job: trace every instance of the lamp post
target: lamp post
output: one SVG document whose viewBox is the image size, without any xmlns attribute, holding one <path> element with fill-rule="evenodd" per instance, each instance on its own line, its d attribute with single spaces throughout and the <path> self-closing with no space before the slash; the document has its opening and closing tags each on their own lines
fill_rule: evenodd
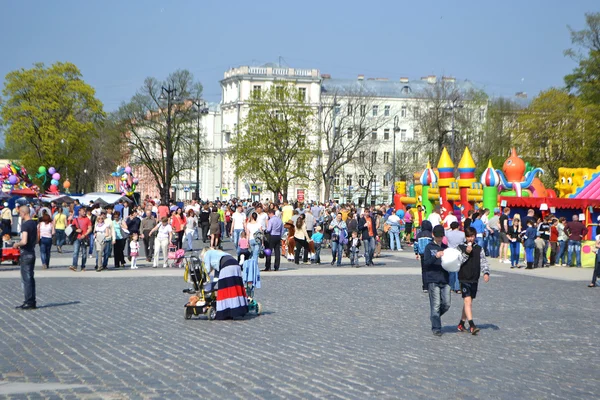
<svg viewBox="0 0 600 400">
<path fill-rule="evenodd" d="M 392 175 L 392 198 L 395 193 L 395 189 L 396 169 L 396 134 L 399 129 L 399 127 L 398 123 L 399 119 L 397 115 L 394 118 L 393 140 L 393 163 L 392 170 L 393 168 Z"/>
<path fill-rule="evenodd" d="M 167 102 L 167 118 L 166 125 L 167 123 L 166 142 L 166 149 L 165 172 L 164 174 L 165 178 L 163 189 L 163 193 L 161 195 L 161 201 L 165 204 L 169 203 L 171 191 L 171 175 L 173 152 L 172 148 L 171 127 L 171 109 L 174 104 L 179 101 L 177 94 L 177 89 L 169 84 L 167 87 L 161 86 L 161 94 L 158 100 Z"/>
<path fill-rule="evenodd" d="M 458 98 L 456 98 L 448 102 L 448 106 L 443 109 L 451 111 L 451 131 L 452 135 L 451 142 L 451 159 L 454 164 L 455 158 L 455 109 L 462 109 L 464 106 L 460 104 Z"/>
<path fill-rule="evenodd" d="M 197 130 L 196 153 L 196 178 L 195 199 L 197 202 L 200 198 L 199 194 L 200 178 L 200 124 L 200 120 L 202 115 L 208 114 L 208 109 L 206 106 L 206 102 L 197 99 L 192 101 L 192 104 L 196 107 L 197 115 Z"/>
</svg>

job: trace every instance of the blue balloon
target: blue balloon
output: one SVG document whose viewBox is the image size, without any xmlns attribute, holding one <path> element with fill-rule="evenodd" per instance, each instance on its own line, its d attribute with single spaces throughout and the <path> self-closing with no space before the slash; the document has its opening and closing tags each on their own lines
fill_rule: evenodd
<svg viewBox="0 0 600 400">
<path fill-rule="evenodd" d="M 403 219 L 405 214 L 405 211 L 400 209 L 400 210 L 397 211 L 396 214 L 400 219 Z"/>
<path fill-rule="evenodd" d="M 52 179 L 51 182 L 52 185 L 58 185 L 59 183 L 59 181 L 55 179 Z"/>
</svg>

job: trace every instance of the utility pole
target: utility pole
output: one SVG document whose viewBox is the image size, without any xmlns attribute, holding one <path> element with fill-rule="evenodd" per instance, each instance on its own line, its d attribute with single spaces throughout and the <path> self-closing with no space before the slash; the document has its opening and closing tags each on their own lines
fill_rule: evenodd
<svg viewBox="0 0 600 400">
<path fill-rule="evenodd" d="M 192 101 L 192 104 L 196 107 L 197 115 L 197 127 L 196 150 L 196 181 L 195 194 L 194 196 L 196 201 L 200 200 L 199 190 L 200 182 L 200 120 L 202 115 L 208 114 L 208 109 L 206 106 L 206 102 L 197 99 Z"/>
</svg>

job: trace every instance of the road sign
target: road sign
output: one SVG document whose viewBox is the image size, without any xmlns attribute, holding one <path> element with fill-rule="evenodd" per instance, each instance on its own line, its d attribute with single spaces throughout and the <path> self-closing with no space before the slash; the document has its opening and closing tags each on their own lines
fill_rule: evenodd
<svg viewBox="0 0 600 400">
<path fill-rule="evenodd" d="M 305 198 L 305 190 L 303 189 L 297 189 L 297 198 L 298 202 L 304 202 Z"/>
<path fill-rule="evenodd" d="M 228 195 L 228 189 L 226 188 L 222 188 L 221 191 L 221 195 L 226 196 Z"/>
<path fill-rule="evenodd" d="M 114 184 L 106 184 L 105 187 L 106 192 L 110 193 L 114 193 L 116 191 L 115 186 Z"/>
<path fill-rule="evenodd" d="M 188 192 L 190 191 L 190 187 L 186 185 L 185 185 L 183 189 L 184 189 L 184 192 Z"/>
<path fill-rule="evenodd" d="M 257 194 L 259 193 L 259 189 L 257 185 L 250 185 L 250 190 L 251 194 Z"/>
</svg>

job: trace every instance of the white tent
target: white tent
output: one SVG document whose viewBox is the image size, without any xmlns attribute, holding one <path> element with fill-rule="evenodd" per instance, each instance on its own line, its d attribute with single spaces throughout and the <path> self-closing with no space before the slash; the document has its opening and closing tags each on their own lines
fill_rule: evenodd
<svg viewBox="0 0 600 400">
<path fill-rule="evenodd" d="M 79 200 L 82 205 L 87 205 L 91 202 L 106 205 L 111 204 L 115 204 L 121 200 L 126 201 L 132 204 L 132 200 L 126 196 L 123 196 L 119 194 L 98 192 L 94 192 L 92 193 L 88 193 L 82 196 L 72 196 L 73 199 Z"/>
<path fill-rule="evenodd" d="M 43 195 L 41 201 L 45 203 L 49 203 L 53 201 L 59 204 L 64 203 L 62 202 L 71 203 L 75 200 L 74 199 L 68 195 Z"/>
</svg>

